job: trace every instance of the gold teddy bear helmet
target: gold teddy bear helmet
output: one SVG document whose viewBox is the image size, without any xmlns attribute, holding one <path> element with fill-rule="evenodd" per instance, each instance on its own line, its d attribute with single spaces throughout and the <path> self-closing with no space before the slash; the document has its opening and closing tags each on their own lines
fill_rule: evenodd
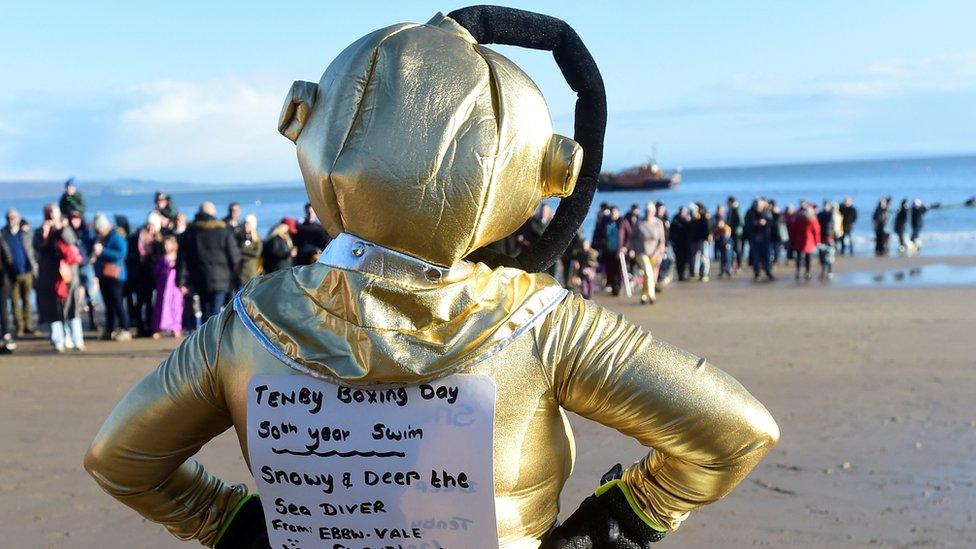
<svg viewBox="0 0 976 549">
<path fill-rule="evenodd" d="M 299 162 L 311 204 L 331 236 L 344 232 L 439 265 L 450 266 L 476 249 L 513 233 L 531 216 L 543 198 L 571 195 L 580 169 L 582 150 L 575 141 L 553 133 L 548 107 L 536 84 L 515 63 L 478 43 L 467 30 L 451 18 L 439 14 L 426 24 L 400 24 L 377 30 L 347 47 L 328 67 L 318 83 L 294 82 L 279 119 L 279 131 L 296 143 Z"/>
</svg>

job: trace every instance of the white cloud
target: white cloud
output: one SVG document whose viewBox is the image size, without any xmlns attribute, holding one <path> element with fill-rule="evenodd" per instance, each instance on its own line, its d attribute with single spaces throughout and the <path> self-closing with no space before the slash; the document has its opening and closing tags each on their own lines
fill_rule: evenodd
<svg viewBox="0 0 976 549">
<path fill-rule="evenodd" d="M 288 86 L 280 83 L 263 84 L 231 77 L 214 79 L 203 82 L 160 81 L 132 90 L 136 105 L 121 112 L 119 124 L 119 146 L 108 161 L 115 169 L 155 177 L 185 177 L 191 174 L 208 174 L 223 178 L 244 178 L 251 180 L 266 178 L 280 179 L 296 172 L 293 145 L 276 131 L 278 114 Z"/>
<path fill-rule="evenodd" d="M 764 97 L 791 96 L 845 99 L 863 99 L 882 98 L 900 94 L 917 93 L 950 93 L 976 89 L 976 54 L 968 53 L 913 59 L 892 59 L 875 62 L 852 74 L 840 75 L 821 75 L 817 77 L 796 78 L 791 75 L 758 75 L 736 74 L 732 76 L 730 84 L 734 90 Z"/>
</svg>

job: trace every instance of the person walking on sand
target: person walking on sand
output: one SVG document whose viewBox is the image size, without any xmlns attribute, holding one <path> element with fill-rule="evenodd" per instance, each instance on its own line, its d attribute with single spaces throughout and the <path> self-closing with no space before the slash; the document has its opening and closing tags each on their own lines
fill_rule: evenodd
<svg viewBox="0 0 976 549">
<path fill-rule="evenodd" d="M 909 204 L 907 198 L 903 198 L 895 215 L 893 225 L 893 230 L 899 241 L 899 252 L 904 254 L 909 252 L 909 243 L 906 237 L 907 226 L 910 210 Z"/>
<path fill-rule="evenodd" d="M 775 200 L 768 200 L 767 209 L 770 214 L 772 223 L 770 233 L 771 238 L 770 242 L 771 264 L 774 266 L 779 263 L 783 245 L 787 240 L 784 236 L 785 229 L 783 224 L 782 213 Z"/>
<path fill-rule="evenodd" d="M 12 256 L 14 277 L 10 290 L 11 303 L 16 331 L 16 337 L 35 334 L 32 322 L 32 314 L 31 297 L 38 266 L 30 233 L 22 228 L 20 213 L 15 209 L 9 209 L 6 213 L 7 223 L 0 232 Z"/>
<path fill-rule="evenodd" d="M 852 198 L 849 196 L 844 199 L 839 208 L 839 212 L 842 217 L 843 236 L 840 242 L 840 255 L 848 254 L 854 256 L 854 246 L 853 229 L 858 217 L 858 209 L 854 206 Z"/>
<path fill-rule="evenodd" d="M 886 229 L 890 214 L 889 209 L 891 197 L 882 197 L 879 201 L 873 213 L 872 218 L 875 237 L 875 255 L 881 257 L 888 255 L 888 244 L 889 234 Z"/>
<path fill-rule="evenodd" d="M 754 276 L 754 281 L 759 281 L 761 273 L 765 273 L 767 280 L 772 281 L 776 279 L 772 272 L 771 235 L 773 228 L 773 219 L 768 207 L 768 203 L 764 199 L 760 198 L 755 201 L 746 216 L 747 220 L 750 249 L 750 255 Z"/>
<path fill-rule="evenodd" d="M 688 276 L 692 249 L 690 237 L 691 223 L 692 220 L 688 208 L 682 205 L 670 223 L 670 239 L 675 258 L 675 268 L 678 281 L 685 281 Z"/>
<path fill-rule="evenodd" d="M 154 260 L 155 300 L 153 309 L 152 324 L 153 338 L 158 339 L 164 334 L 168 333 L 177 338 L 182 337 L 182 321 L 184 305 L 184 297 L 176 282 L 177 276 L 178 238 L 171 235 L 164 238 L 162 253 Z"/>
<path fill-rule="evenodd" d="M 802 211 L 798 213 L 797 209 L 791 203 L 786 206 L 780 220 L 779 227 L 781 238 L 784 243 L 785 257 L 785 264 L 794 260 L 795 252 L 792 240 L 792 225 L 796 220 L 795 216 L 802 214 Z"/>
<path fill-rule="evenodd" d="M 735 271 L 741 270 L 742 261 L 742 257 L 744 250 L 744 224 L 738 200 L 733 196 L 729 196 L 727 200 L 728 214 L 727 223 L 732 232 L 734 260 L 735 265 L 734 267 Z"/>
<path fill-rule="evenodd" d="M 915 198 L 912 203 L 910 216 L 911 226 L 911 242 L 916 250 L 921 249 L 921 243 L 920 236 L 924 222 L 924 215 L 931 209 L 939 208 L 939 204 L 923 204 L 919 198 Z"/>
<path fill-rule="evenodd" d="M 60 209 L 57 204 L 49 203 L 43 207 L 43 222 L 34 235 L 33 246 L 37 254 L 38 264 L 38 275 L 36 288 L 39 322 L 50 326 L 50 340 L 53 347 L 59 353 L 68 349 L 85 350 L 82 322 L 78 314 L 78 266 L 82 259 L 77 247 L 78 240 L 76 235 L 61 215 Z"/>
<path fill-rule="evenodd" d="M 126 258 L 128 247 L 126 240 L 113 226 L 104 214 L 97 214 L 94 220 L 94 228 L 97 236 L 92 251 L 94 262 L 94 268 L 105 304 L 106 322 L 102 340 L 128 341 L 132 338 L 129 328 L 129 316 L 123 301 L 123 287 L 127 278 Z"/>
<path fill-rule="evenodd" d="M 602 260 L 608 283 L 614 296 L 618 296 L 622 286 L 625 282 L 624 278 L 628 275 L 624 269 L 624 258 L 627 252 L 627 247 L 632 229 L 626 217 L 622 217 L 618 206 L 611 206 L 609 218 L 607 222 L 607 236 L 603 253 Z"/>
<path fill-rule="evenodd" d="M 793 249 L 796 268 L 795 280 L 801 280 L 801 264 L 804 269 L 803 279 L 810 280 L 811 276 L 810 271 L 812 254 L 818 247 L 821 241 L 821 228 L 813 209 L 811 206 L 805 206 L 796 212 L 790 225 L 790 239 Z"/>
<path fill-rule="evenodd" d="M 692 213 L 692 218 L 690 230 L 690 236 L 692 247 L 692 278 L 697 277 L 702 282 L 708 282 L 710 270 L 710 254 L 709 247 L 712 237 L 711 217 L 702 203 L 693 203 L 688 207 Z"/>
<path fill-rule="evenodd" d="M 834 210 L 831 202 L 824 200 L 822 209 L 817 215 L 817 220 L 820 226 L 820 242 L 818 246 L 819 258 L 821 269 L 820 277 L 823 279 L 829 279 L 833 278 L 832 268 L 835 260 L 835 235 Z"/>
<path fill-rule="evenodd" d="M 719 221 L 723 221 L 727 227 L 727 217 L 724 204 L 716 204 L 715 212 L 712 218 L 712 228 L 713 237 Z M 712 260 L 717 263 L 721 261 L 720 254 L 717 244 L 713 239 L 713 244 L 711 252 L 712 254 Z"/>
<path fill-rule="evenodd" d="M 11 325 L 7 304 L 10 291 L 16 276 L 13 257 L 5 239 L 0 238 L 0 354 L 6 354 L 16 350 L 16 343 L 10 329 Z"/>
<path fill-rule="evenodd" d="M 631 233 L 630 248 L 636 262 L 643 274 L 643 281 L 640 304 L 653 304 L 656 299 L 656 285 L 660 264 L 665 252 L 666 244 L 663 224 L 656 216 L 656 209 L 654 203 L 648 203 L 644 218 L 638 220 Z"/>
</svg>

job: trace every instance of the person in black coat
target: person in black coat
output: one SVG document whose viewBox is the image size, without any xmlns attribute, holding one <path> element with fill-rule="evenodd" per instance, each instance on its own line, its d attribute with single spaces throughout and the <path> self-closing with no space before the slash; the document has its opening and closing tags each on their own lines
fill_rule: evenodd
<svg viewBox="0 0 976 549">
<path fill-rule="evenodd" d="M 890 208 L 891 197 L 882 197 L 879 201 L 873 213 L 872 218 L 875 235 L 875 254 L 878 256 L 885 256 L 888 252 L 888 241 L 889 235 L 886 230 L 886 228 L 890 214 L 889 206 Z"/>
<path fill-rule="evenodd" d="M 269 274 L 276 271 L 291 268 L 293 264 L 293 260 L 297 255 L 297 250 L 293 243 L 291 237 L 289 224 L 284 221 L 278 224 L 269 231 L 268 236 L 263 245 L 262 256 L 263 265 L 265 274 Z"/>
<path fill-rule="evenodd" d="M 921 200 L 917 198 L 912 203 L 910 215 L 911 229 L 911 242 L 918 248 L 921 244 L 919 239 L 921 231 L 923 227 L 925 213 L 932 209 L 938 208 L 940 204 L 923 204 Z"/>
<path fill-rule="evenodd" d="M 323 249 L 329 244 L 330 238 L 324 227 L 319 221 L 309 202 L 305 206 L 305 218 L 297 227 L 297 232 L 294 239 L 294 243 L 297 248 L 297 254 L 294 261 L 294 265 L 308 265 L 315 262 Z"/>
<path fill-rule="evenodd" d="M 853 229 L 858 217 L 858 211 L 850 197 L 846 197 L 839 207 L 839 210 L 842 217 L 842 222 L 843 234 L 840 244 L 841 244 L 840 251 L 841 255 L 848 253 L 852 256 L 854 255 L 853 238 Z"/>
<path fill-rule="evenodd" d="M 0 353 L 11 353 L 16 347 L 10 328 L 11 324 L 8 311 L 7 304 L 11 288 L 16 278 L 17 273 L 14 264 L 14 259 L 5 239 L 0 238 Z"/>
<path fill-rule="evenodd" d="M 893 229 L 899 240 L 899 250 L 904 253 L 907 249 L 907 241 L 905 236 L 910 209 L 907 199 L 902 199 L 900 203 L 899 208 L 894 217 Z"/>
<path fill-rule="evenodd" d="M 669 235 L 672 247 L 675 257 L 675 264 L 679 282 L 687 279 L 692 256 L 691 225 L 692 220 L 689 211 L 687 207 L 682 206 L 673 218 L 671 222 Z"/>
<path fill-rule="evenodd" d="M 177 260 L 177 279 L 182 291 L 186 293 L 193 292 L 199 295 L 203 321 L 215 314 L 227 303 L 230 294 L 236 283 L 235 271 L 239 260 L 240 251 L 232 231 L 225 222 L 216 218 L 216 208 L 212 202 L 203 202 L 195 218 L 181 238 Z"/>
<path fill-rule="evenodd" d="M 740 209 L 739 203 L 734 196 L 729 196 L 727 200 L 727 217 L 726 221 L 732 232 L 734 259 L 736 271 L 741 268 L 745 240 L 744 235 L 744 221 Z"/>
<path fill-rule="evenodd" d="M 709 276 L 710 264 L 708 245 L 712 232 L 712 219 L 704 205 L 700 203 L 695 203 L 690 207 L 692 219 L 689 228 L 689 240 L 691 248 L 691 278 L 697 277 L 702 281 L 707 281 Z"/>
<path fill-rule="evenodd" d="M 763 271 L 769 281 L 776 279 L 772 272 L 772 259 L 771 248 L 773 224 L 773 218 L 768 203 L 761 198 L 754 201 L 752 206 L 745 216 L 745 233 L 748 237 L 750 248 L 750 258 L 754 275 L 754 280 L 758 281 Z"/>
<path fill-rule="evenodd" d="M 239 245 L 244 241 L 246 237 L 243 224 L 242 211 L 240 204 L 237 202 L 231 202 L 228 206 L 228 213 L 223 219 L 223 220 L 234 234 L 235 238 Z"/>
</svg>

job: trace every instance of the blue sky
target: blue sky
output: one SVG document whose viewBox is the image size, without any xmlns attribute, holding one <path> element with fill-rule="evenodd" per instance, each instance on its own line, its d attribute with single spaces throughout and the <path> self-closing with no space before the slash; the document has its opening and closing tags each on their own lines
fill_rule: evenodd
<svg viewBox="0 0 976 549">
<path fill-rule="evenodd" d="M 655 143 L 662 164 L 683 167 L 976 152 L 976 40 L 973 36 L 976 2 L 753 2 L 564 2 L 518 2 L 518 7 L 544 12 L 570 21 L 589 46 L 606 80 L 610 113 L 605 166 L 616 169 L 647 160 Z M 128 177 L 182 181 L 259 181 L 299 179 L 293 146 L 275 130 L 280 104 L 293 79 L 316 80 L 337 52 L 366 32 L 400 21 L 421 21 L 463 5 L 434 2 L 189 2 L 175 1 L 150 3 L 64 2 L 0 2 L 0 179 L 57 179 L 72 173 L 87 180 Z M 522 66 L 545 91 L 557 130 L 571 136 L 573 97 L 547 53 L 498 48 Z"/>
</svg>

